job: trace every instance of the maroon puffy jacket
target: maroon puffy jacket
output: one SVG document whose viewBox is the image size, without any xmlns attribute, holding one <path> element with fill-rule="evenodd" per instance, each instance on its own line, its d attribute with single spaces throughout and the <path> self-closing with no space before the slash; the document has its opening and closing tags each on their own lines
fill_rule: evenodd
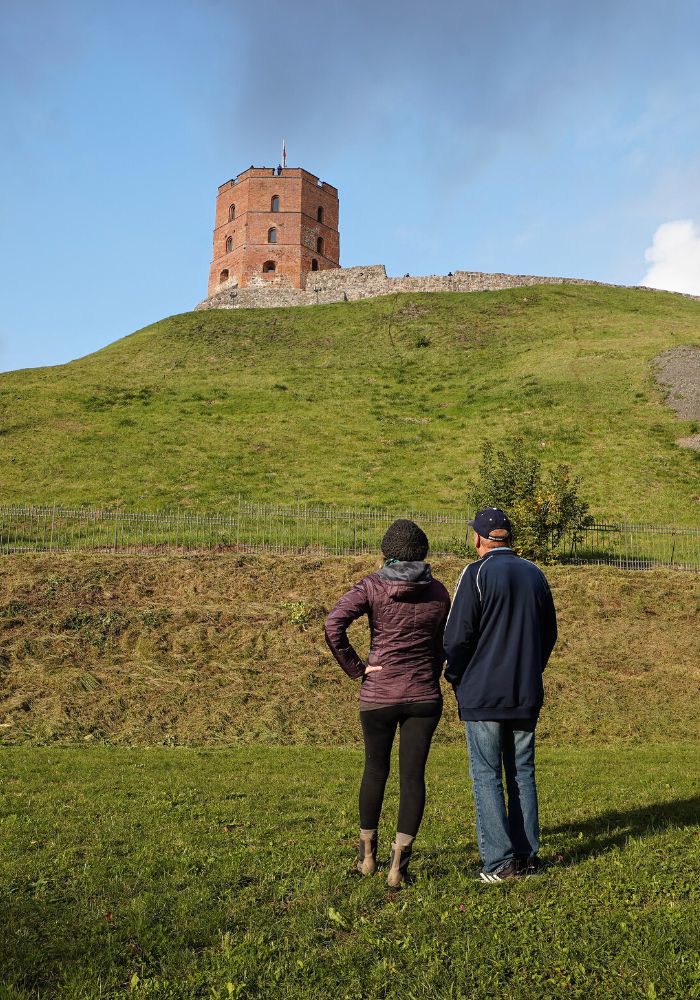
<svg viewBox="0 0 700 1000">
<path fill-rule="evenodd" d="M 444 660 L 443 647 L 443 632 L 450 606 L 450 597 L 445 587 L 432 577 L 430 566 L 423 562 L 397 562 L 367 576 L 341 597 L 326 619 L 325 626 L 326 641 L 338 663 L 351 678 L 361 678 L 360 703 L 372 706 L 433 700 L 441 696 L 439 680 Z M 364 675 L 365 665 L 346 636 L 349 625 L 365 613 L 369 619 L 371 641 L 368 665 L 380 665 L 383 669 Z"/>
</svg>

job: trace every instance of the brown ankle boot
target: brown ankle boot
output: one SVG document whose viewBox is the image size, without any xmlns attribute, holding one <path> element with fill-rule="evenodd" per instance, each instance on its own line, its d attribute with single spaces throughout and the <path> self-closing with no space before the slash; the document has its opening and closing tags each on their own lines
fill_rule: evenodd
<svg viewBox="0 0 700 1000">
<path fill-rule="evenodd" d="M 387 882 L 390 887 L 394 888 L 398 888 L 408 879 L 408 866 L 410 861 L 412 850 L 412 845 L 400 847 L 393 843 L 390 858 L 390 865 L 387 877 Z"/>
<path fill-rule="evenodd" d="M 359 856 L 356 867 L 359 872 L 363 875 L 373 875 L 377 868 L 377 834 L 366 835 L 360 832 L 359 845 Z"/>
</svg>

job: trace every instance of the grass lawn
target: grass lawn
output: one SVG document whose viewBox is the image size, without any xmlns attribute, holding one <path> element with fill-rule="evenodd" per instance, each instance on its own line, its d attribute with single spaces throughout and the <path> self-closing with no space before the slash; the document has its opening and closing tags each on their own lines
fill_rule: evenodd
<svg viewBox="0 0 700 1000">
<path fill-rule="evenodd" d="M 5 503 L 50 503 L 231 510 L 239 496 L 286 501 L 305 500 L 438 509 L 464 507 L 467 481 L 477 471 L 482 443 L 522 434 L 547 467 L 565 460 L 582 478 L 582 493 L 598 517 L 637 520 L 696 523 L 699 500 L 698 453 L 679 447 L 675 441 L 698 430 L 693 421 L 677 419 L 654 380 L 654 359 L 664 350 L 700 342 L 700 303 L 670 294 L 590 286 L 546 286 L 487 293 L 402 295 L 306 308 L 197 312 L 170 317 L 71 364 L 0 375 L 0 489 Z"/>
<path fill-rule="evenodd" d="M 687 998 L 700 996 L 697 746 L 687 744 L 639 747 L 541 747 L 539 773 L 545 871 L 540 877 L 505 886 L 485 887 L 473 881 L 478 867 L 463 747 L 436 746 L 429 765 L 429 803 L 414 859 L 415 885 L 398 893 L 389 892 L 382 876 L 362 880 L 349 874 L 356 828 L 355 804 L 362 757 L 357 749 L 246 747 L 230 750 L 12 747 L 0 752 L 0 841 L 1 1000 L 127 996 L 167 998 L 398 998 L 409 1000 L 432 998 Z M 396 811 L 395 785 L 391 779 L 381 844 L 385 855 Z"/>
</svg>

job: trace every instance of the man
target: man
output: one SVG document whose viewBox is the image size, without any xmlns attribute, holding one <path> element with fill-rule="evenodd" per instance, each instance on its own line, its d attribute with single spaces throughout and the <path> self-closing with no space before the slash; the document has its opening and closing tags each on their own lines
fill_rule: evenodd
<svg viewBox="0 0 700 1000">
<path fill-rule="evenodd" d="M 460 576 L 445 631 L 446 677 L 455 690 L 461 720 L 465 721 L 471 778 L 475 803 L 478 846 L 482 861 L 481 881 L 491 883 L 536 871 L 539 846 L 539 827 L 534 758 L 535 728 L 543 701 L 542 674 L 557 638 L 555 609 L 546 577 L 536 565 L 517 556 L 511 547 L 512 531 L 509 519 L 500 508 L 485 508 L 470 521 L 478 560 L 466 567 Z M 502 780 L 502 767 L 505 771 L 508 800 L 507 811 Z"/>
</svg>

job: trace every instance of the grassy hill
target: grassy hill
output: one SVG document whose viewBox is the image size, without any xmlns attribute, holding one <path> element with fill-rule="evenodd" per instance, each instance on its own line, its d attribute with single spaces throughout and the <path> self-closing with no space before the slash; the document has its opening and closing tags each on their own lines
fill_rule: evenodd
<svg viewBox="0 0 700 1000">
<path fill-rule="evenodd" d="M 357 686 L 346 678 L 327 650 L 322 631 L 324 613 L 351 584 L 376 566 L 370 558 L 314 559 L 278 556 L 118 557 L 83 554 L 70 555 L 7 556 L 0 563 L 0 741 L 14 743 L 103 741 L 128 745 L 179 744 L 218 746 L 242 743 L 344 745 L 358 743 Z M 545 678 L 547 704 L 537 733 L 546 741 L 576 746 L 697 740 L 700 649 L 697 628 L 700 576 L 669 572 L 628 573 L 605 567 L 551 567 L 548 572 L 558 610 L 560 638 Z M 446 690 L 446 716 L 438 731 L 437 742 L 464 743 L 451 692 Z M 463 564 L 455 558 L 434 561 L 435 572 L 452 590 Z M 355 624 L 351 632 L 359 650 L 367 651 L 367 621 Z"/>
<path fill-rule="evenodd" d="M 314 1000 L 342 990 L 342 996 L 536 998 L 697 996 L 697 900 L 698 574 L 558 566 L 547 569 L 559 613 L 560 639 L 546 673 L 538 765 L 545 871 L 539 878 L 489 890 L 474 881 L 478 863 L 463 734 L 450 692 L 429 765 L 429 803 L 412 865 L 417 882 L 399 896 L 383 880 L 351 877 L 361 759 L 356 686 L 338 669 L 323 641 L 322 617 L 341 592 L 375 566 L 371 559 L 235 554 L 154 557 L 51 553 L 0 558 L 0 919 L 12 930 L 3 946 L 0 1000 L 136 994 L 171 1000 L 217 997 Z M 192 313 L 165 320 L 70 365 L 0 375 L 0 502 L 228 508 L 237 496 L 456 507 L 479 461 L 481 444 L 522 432 L 545 462 L 570 461 L 597 514 L 696 522 L 700 492 L 695 455 L 674 442 L 697 429 L 668 410 L 654 381 L 653 358 L 671 347 L 700 343 L 700 304 L 665 294 L 565 286 L 475 295 L 410 295 L 309 309 Z M 396 817 L 397 773 L 392 774 L 381 825 L 383 860 Z M 452 588 L 463 563 L 436 558 L 435 573 Z M 361 652 L 367 648 L 367 622 L 357 622 L 351 634 Z"/>
<path fill-rule="evenodd" d="M 696 454 L 677 447 L 676 439 L 697 429 L 668 410 L 654 381 L 653 358 L 675 345 L 700 343 L 700 303 L 667 294 L 589 286 L 555 286 L 475 294 L 404 295 L 303 309 L 188 313 L 163 320 L 72 364 L 0 375 L 0 488 L 5 502 L 137 506 L 145 509 L 184 505 L 213 509 L 228 509 L 237 497 L 410 505 L 430 509 L 462 505 L 466 480 L 477 470 L 482 443 L 521 433 L 538 449 L 544 464 L 567 460 L 583 479 L 583 491 L 597 515 L 691 522 L 696 519 L 700 494 Z"/>
</svg>

